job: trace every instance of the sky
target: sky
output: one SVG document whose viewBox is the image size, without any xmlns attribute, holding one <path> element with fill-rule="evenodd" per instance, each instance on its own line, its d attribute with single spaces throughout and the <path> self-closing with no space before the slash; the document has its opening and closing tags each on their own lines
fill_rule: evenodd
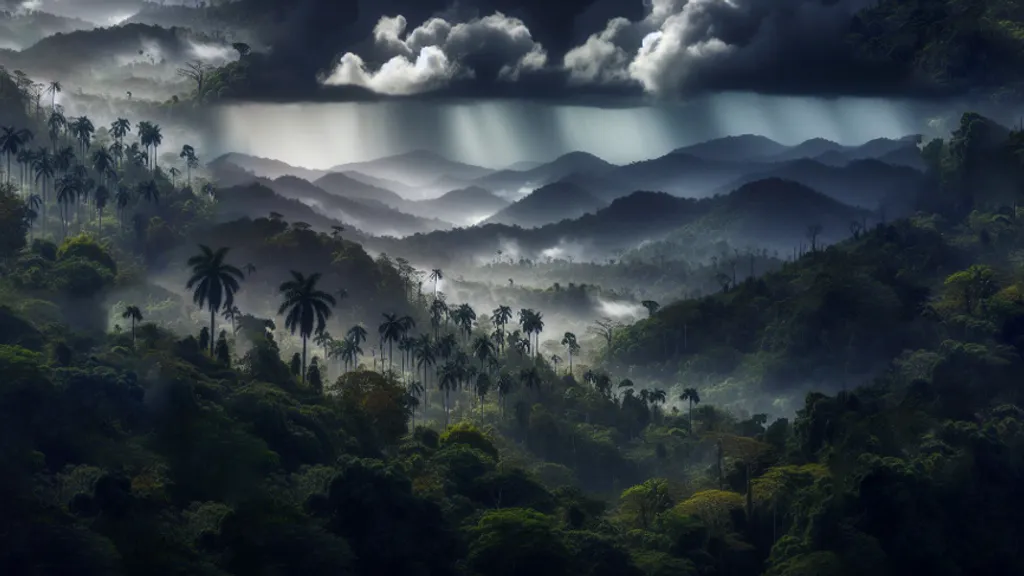
<svg viewBox="0 0 1024 576">
<path fill-rule="evenodd" d="M 348 103 L 239 104 L 218 109 L 218 153 L 232 151 L 285 161 L 292 165 L 318 169 L 420 149 L 432 150 L 452 159 L 492 168 L 502 168 L 521 161 L 547 161 L 572 151 L 586 151 L 618 164 L 658 157 L 678 147 L 727 135 L 760 134 L 785 144 L 794 144 L 819 136 L 852 146 L 880 137 L 895 138 L 918 133 L 942 134 L 956 118 L 946 114 L 946 105 L 930 107 L 914 102 L 880 98 L 824 98 L 727 93 L 700 97 L 689 101 L 611 108 L 519 100 L 419 101 Z"/>
<path fill-rule="evenodd" d="M 877 0 L 215 0 L 211 4 L 233 3 L 255 23 L 250 31 L 258 40 L 259 75 L 254 74 L 246 101 L 219 109 L 220 151 L 241 151 L 318 169 L 426 147 L 458 160 L 494 167 L 521 161 L 542 161 L 578 149 L 621 163 L 658 156 L 677 147 L 721 136 L 755 133 L 789 144 L 817 136 L 855 145 L 872 138 L 926 132 L 951 105 L 941 111 L 921 98 L 929 92 L 921 79 L 889 63 L 865 60 L 848 38 L 855 13 Z M 9 7 L 36 8 L 103 22 L 121 18 L 142 6 L 142 0 L 0 0 Z"/>
</svg>

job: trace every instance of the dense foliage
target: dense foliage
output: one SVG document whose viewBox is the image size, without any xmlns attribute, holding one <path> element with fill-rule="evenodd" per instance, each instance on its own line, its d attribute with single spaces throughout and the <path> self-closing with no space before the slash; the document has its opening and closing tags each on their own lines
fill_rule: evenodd
<svg viewBox="0 0 1024 576">
<path fill-rule="evenodd" d="M 1018 135 L 971 114 L 953 135 L 924 149 L 936 186 L 922 197 L 918 216 L 857 232 L 853 239 L 725 283 L 720 294 L 672 303 L 643 302 L 651 318 L 622 329 L 606 325 L 600 338 L 546 333 L 544 297 L 521 309 L 475 310 L 436 290 L 444 270 L 417 271 L 401 258 L 371 257 L 341 229 L 324 232 L 280 216 L 220 221 L 216 191 L 198 175 L 165 173 L 142 149 L 160 145 L 149 122 L 138 144 L 116 135 L 99 144 L 80 118 L 77 131 L 56 130 L 50 146 L 91 161 L 42 169 L 7 146 L 48 132 L 32 98 L 19 98 L 6 139 L 0 214 L 0 375 L 0 572 L 7 574 L 167 574 L 678 575 L 1013 574 L 1024 570 L 1016 508 L 1024 504 L 1024 413 L 1016 380 L 1024 348 L 1024 278 L 1019 274 L 1024 238 L 1014 197 L 984 180 L 1020 182 Z M 766 393 L 779 397 L 807 386 L 818 388 L 784 418 L 721 409 L 726 399 Z M 100 185 L 124 195 L 112 214 L 94 201 Z M 9 155 L 34 174 L 23 180 L 5 167 Z M 98 151 L 132 149 L 134 155 L 98 161 Z M 845 388 L 831 396 L 821 392 L 839 377 Z M 549 339 L 563 347 L 558 356 L 541 349 Z"/>
</svg>

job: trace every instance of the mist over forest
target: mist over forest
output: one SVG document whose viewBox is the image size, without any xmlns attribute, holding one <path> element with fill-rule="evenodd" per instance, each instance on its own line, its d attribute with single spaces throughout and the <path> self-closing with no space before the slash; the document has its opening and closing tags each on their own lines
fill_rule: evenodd
<svg viewBox="0 0 1024 576">
<path fill-rule="evenodd" d="M 966 6 L 950 1 L 691 0 L 538 2 L 531 0 L 336 2 L 328 0 L 5 0 L 0 12 L 0 574 L 76 575 L 767 576 L 1024 574 L 1016 509 L 1024 505 L 1024 398 L 1018 383 L 1024 360 L 1024 129 L 1021 124 L 1021 8 L 1011 0 Z"/>
</svg>

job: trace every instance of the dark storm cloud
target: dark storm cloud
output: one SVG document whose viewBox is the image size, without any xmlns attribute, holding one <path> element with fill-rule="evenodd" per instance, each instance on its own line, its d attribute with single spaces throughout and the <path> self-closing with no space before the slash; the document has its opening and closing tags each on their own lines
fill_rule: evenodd
<svg viewBox="0 0 1024 576">
<path fill-rule="evenodd" d="M 742 90 L 766 93 L 799 94 L 867 94 L 904 93 L 912 88 L 897 70 L 859 60 L 848 37 L 854 15 L 868 4 L 868 0 L 653 0 L 650 12 L 643 20 L 615 19 L 580 46 L 566 53 L 564 64 L 574 84 L 638 84 L 649 93 L 661 96 L 728 90 Z"/>
<path fill-rule="evenodd" d="M 848 38 L 854 14 L 872 0 L 502 0 L 355 0 L 347 1 L 321 0 L 244 0 L 270 24 L 262 30 L 272 49 L 259 90 L 266 97 L 282 99 L 319 99 L 433 95 L 491 97 L 576 98 L 589 95 L 669 98 L 723 90 L 810 95 L 924 95 L 931 89 L 897 66 L 863 61 Z"/>
</svg>

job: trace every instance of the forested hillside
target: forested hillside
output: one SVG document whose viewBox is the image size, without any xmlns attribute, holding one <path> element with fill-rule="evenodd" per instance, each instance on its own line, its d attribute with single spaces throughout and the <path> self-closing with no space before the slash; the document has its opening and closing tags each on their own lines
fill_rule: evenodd
<svg viewBox="0 0 1024 576">
<path fill-rule="evenodd" d="M 401 258 L 371 257 L 342 227 L 321 230 L 274 212 L 258 218 L 225 218 L 221 204 L 240 203 L 241 189 L 219 191 L 195 166 L 202 151 L 183 147 L 178 165 L 154 162 L 160 128 L 140 117 L 99 132 L 87 118 L 64 119 L 57 107 L 40 110 L 25 92 L 5 93 L 0 227 L 0 573 L 61 575 L 280 574 L 563 576 L 1013 574 L 1024 571 L 1016 509 L 1024 504 L 1024 414 L 1018 378 L 1024 344 L 1024 232 L 1015 198 L 1024 182 L 1019 161 L 1024 136 L 969 113 L 948 140 L 932 142 L 923 151 L 935 185 L 920 196 L 916 217 L 852 230 L 855 238 L 821 249 L 812 238 L 805 254 L 760 278 L 722 266 L 720 293 L 682 302 L 644 302 L 652 317 L 631 326 L 598 325 L 599 339 L 551 332 L 541 308 L 477 310 L 437 291 L 445 270 L 416 270 Z M 796 396 L 804 398 L 793 411 L 778 403 L 753 414 L 731 405 Z M 710 204 L 688 201 L 676 209 L 704 214 Z M 540 353 L 541 343 L 554 337 L 562 354 Z M 0 87 L 15 84 L 0 72 Z"/>
</svg>

